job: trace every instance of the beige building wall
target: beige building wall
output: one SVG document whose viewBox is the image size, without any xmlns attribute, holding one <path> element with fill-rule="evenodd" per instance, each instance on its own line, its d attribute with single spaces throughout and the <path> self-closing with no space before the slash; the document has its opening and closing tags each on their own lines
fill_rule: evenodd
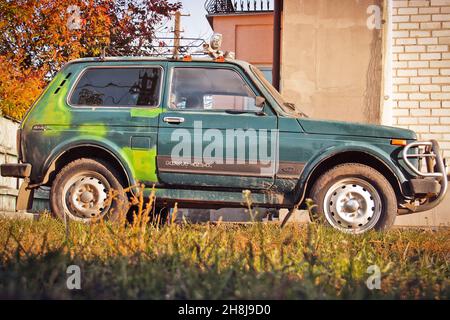
<svg viewBox="0 0 450 320">
<path fill-rule="evenodd" d="M 368 15 L 367 10 L 370 5 L 379 4 L 383 1 L 371 0 L 312 0 L 284 0 L 282 34 L 281 92 L 290 101 L 295 103 L 300 109 L 312 117 L 327 119 L 377 123 L 379 119 L 379 109 L 382 62 L 382 46 L 380 29 L 369 30 L 367 26 Z"/>
<path fill-rule="evenodd" d="M 337 120 L 379 123 L 412 129 L 418 133 L 420 139 L 438 139 L 445 157 L 450 158 L 450 0 L 387 0 L 383 1 L 331 0 L 284 0 L 282 42 L 281 90 L 284 96 L 312 117 Z M 431 211 L 398 217 L 396 225 L 450 225 L 450 194 L 443 203 Z M 373 11 L 368 9 L 372 5 L 380 6 L 386 20 L 382 30 L 369 30 L 367 23 Z M 385 85 L 381 100 L 381 83 Z"/>
</svg>

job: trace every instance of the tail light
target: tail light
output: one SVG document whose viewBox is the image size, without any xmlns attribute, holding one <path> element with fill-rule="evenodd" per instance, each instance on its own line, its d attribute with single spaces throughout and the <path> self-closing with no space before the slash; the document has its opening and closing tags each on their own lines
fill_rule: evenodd
<svg viewBox="0 0 450 320">
<path fill-rule="evenodd" d="M 19 128 L 17 131 L 16 136 L 16 145 L 17 149 L 18 161 L 19 163 L 22 162 L 23 159 L 22 158 L 21 141 L 21 137 L 22 129 Z"/>
</svg>

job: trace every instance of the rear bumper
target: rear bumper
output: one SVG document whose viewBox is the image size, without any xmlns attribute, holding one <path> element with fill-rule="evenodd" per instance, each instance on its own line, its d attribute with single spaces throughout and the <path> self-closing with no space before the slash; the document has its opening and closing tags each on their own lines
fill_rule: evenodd
<svg viewBox="0 0 450 320">
<path fill-rule="evenodd" d="M 32 209 L 33 201 L 34 189 L 29 188 L 30 179 L 29 178 L 31 174 L 32 165 L 27 163 L 20 164 L 4 164 L 0 165 L 0 170 L 1 176 L 6 177 L 23 178 L 19 191 L 18 196 L 16 203 L 16 211 L 26 211 Z"/>
<path fill-rule="evenodd" d="M 417 176 L 409 181 L 411 189 L 414 195 L 415 200 L 406 206 L 409 211 L 418 212 L 429 210 L 437 206 L 444 198 L 448 189 L 449 172 L 442 157 L 438 142 L 434 140 L 423 142 L 415 142 L 411 143 L 404 148 L 402 152 L 402 157 L 408 168 Z M 426 170 L 421 170 L 421 164 L 423 159 L 425 159 L 426 165 Z M 419 162 L 419 167 L 415 166 L 409 159 L 415 159 Z M 408 153 L 411 148 L 417 148 L 417 152 L 413 153 Z"/>
<path fill-rule="evenodd" d="M 5 177 L 24 178 L 28 178 L 31 174 L 31 168 L 32 168 L 31 164 L 25 163 L 21 164 L 4 164 L 0 165 L 0 168 L 1 176 Z"/>
</svg>

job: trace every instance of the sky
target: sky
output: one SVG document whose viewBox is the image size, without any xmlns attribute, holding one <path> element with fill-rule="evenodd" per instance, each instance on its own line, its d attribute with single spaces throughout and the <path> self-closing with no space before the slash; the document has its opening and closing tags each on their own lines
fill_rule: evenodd
<svg viewBox="0 0 450 320">
<path fill-rule="evenodd" d="M 190 38 L 202 38 L 208 41 L 213 32 L 205 16 L 207 13 L 204 7 L 205 0 L 177 0 L 182 3 L 181 14 L 190 14 L 190 16 L 184 16 L 181 18 L 182 30 L 184 30 L 183 37 Z M 174 36 L 166 31 L 173 30 L 173 18 L 172 21 L 168 23 L 169 29 L 164 32 L 164 36 Z M 173 0 L 172 2 L 178 2 Z"/>
<path fill-rule="evenodd" d="M 183 14 L 187 13 L 191 15 L 188 17 L 182 17 L 181 21 L 184 31 L 185 29 L 184 37 L 192 37 L 196 38 L 199 37 L 204 39 L 208 42 L 213 32 L 205 16 L 207 13 L 204 7 L 206 0 L 169 0 L 169 2 L 181 2 L 183 6 L 181 11 Z M 270 7 L 273 8 L 274 4 L 273 3 L 274 0 L 265 0 L 263 4 L 270 3 Z M 173 21 L 170 24 L 171 28 L 173 25 Z"/>
<path fill-rule="evenodd" d="M 182 25 L 185 32 L 183 35 L 186 37 L 194 37 L 209 38 L 213 32 L 205 16 L 207 13 L 204 7 L 205 0 L 180 0 L 183 6 L 182 10 L 182 14 L 187 13 L 191 15 L 188 17 L 182 17 Z"/>
</svg>

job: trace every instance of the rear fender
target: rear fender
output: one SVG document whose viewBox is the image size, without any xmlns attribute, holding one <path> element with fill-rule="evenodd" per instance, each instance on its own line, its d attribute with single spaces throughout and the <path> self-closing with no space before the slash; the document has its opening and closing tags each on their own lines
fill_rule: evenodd
<svg viewBox="0 0 450 320">
<path fill-rule="evenodd" d="M 79 147 L 90 147 L 102 149 L 108 153 L 114 158 L 115 158 L 122 168 L 126 176 L 128 184 L 132 186 L 136 184 L 131 169 L 128 164 L 131 163 L 126 154 L 120 151 L 122 149 L 111 141 L 92 136 L 93 137 L 84 137 L 81 139 L 78 137 L 65 141 L 54 148 L 44 163 L 43 167 L 45 174 L 40 184 L 44 184 L 48 183 L 50 175 L 55 169 L 56 162 L 64 155 Z M 86 157 L 91 157 L 96 155 L 87 154 Z"/>
</svg>

